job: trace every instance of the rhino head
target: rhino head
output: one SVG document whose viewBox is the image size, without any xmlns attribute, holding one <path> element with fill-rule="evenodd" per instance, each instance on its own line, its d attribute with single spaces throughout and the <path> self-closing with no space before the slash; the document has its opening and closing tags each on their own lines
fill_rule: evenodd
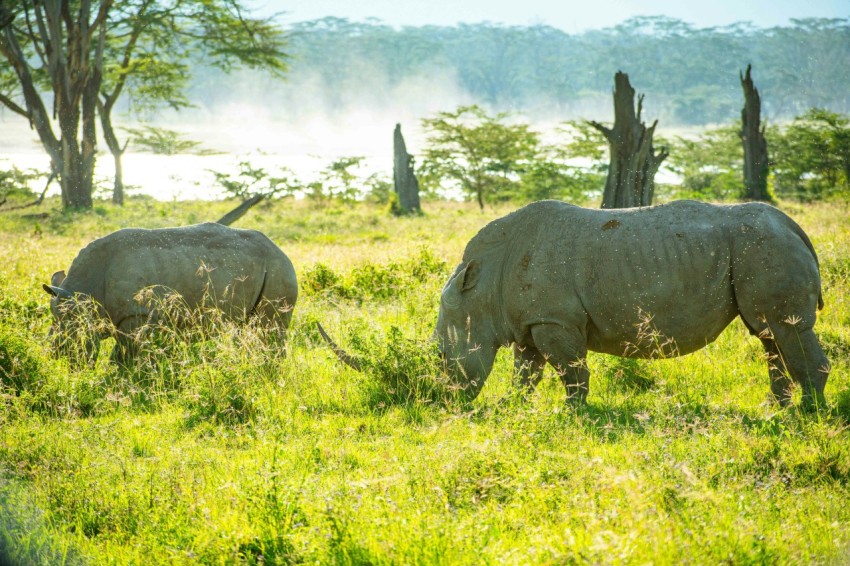
<svg viewBox="0 0 850 566">
<path fill-rule="evenodd" d="M 93 363 L 97 356 L 99 349 L 99 338 L 96 334 L 80 332 L 81 328 L 80 322 L 84 317 L 92 303 L 89 297 L 83 294 L 71 292 L 61 286 L 65 278 L 65 271 L 58 271 L 53 274 L 50 285 L 43 284 L 43 288 L 51 297 L 50 308 L 54 319 L 48 334 L 48 338 L 54 351 L 70 357 L 76 363 L 81 358 L 89 364 Z"/>
<path fill-rule="evenodd" d="M 495 289 L 492 284 L 494 278 L 487 275 L 481 261 L 474 259 L 460 265 L 444 287 L 441 295 L 439 315 L 432 338 L 438 345 L 448 372 L 454 382 L 464 390 L 468 399 L 474 399 L 480 392 L 492 369 L 496 354 L 501 344 L 496 322 L 499 318 L 498 301 L 494 299 Z"/>
</svg>

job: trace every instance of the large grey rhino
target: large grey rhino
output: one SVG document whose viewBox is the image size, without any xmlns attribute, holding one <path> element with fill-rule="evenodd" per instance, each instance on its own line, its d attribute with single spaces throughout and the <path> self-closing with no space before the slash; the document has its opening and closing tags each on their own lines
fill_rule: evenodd
<svg viewBox="0 0 850 566">
<path fill-rule="evenodd" d="M 90 361 L 96 357 L 99 339 L 112 334 L 116 339 L 113 358 L 122 364 L 135 352 L 139 330 L 159 318 L 158 308 L 164 296 L 177 293 L 187 308 L 211 307 L 219 309 L 228 320 L 243 320 L 253 315 L 260 317 L 284 333 L 289 325 L 298 294 L 296 276 L 292 263 L 282 250 L 263 234 L 254 230 L 232 229 L 217 223 L 205 223 L 185 227 L 158 229 L 122 229 L 93 241 L 80 251 L 68 270 L 54 273 L 50 284 L 42 286 L 51 296 L 51 309 L 54 319 L 50 334 L 57 343 L 64 343 L 83 304 L 93 305 L 96 317 L 105 324 L 103 330 L 84 336 L 86 354 Z M 140 291 L 150 289 L 154 300 L 141 300 Z"/>
<path fill-rule="evenodd" d="M 467 245 L 462 259 L 442 291 L 439 314 L 433 335 L 454 376 L 473 399 L 480 392 L 501 346 L 513 345 L 520 383 L 533 390 L 547 361 L 555 368 L 570 397 L 583 401 L 588 393 L 589 374 L 585 360 L 588 350 L 628 357 L 646 358 L 687 354 L 710 344 L 737 315 L 761 341 L 767 354 L 772 395 L 783 405 L 790 399 L 791 377 L 802 386 L 805 402 L 822 397 L 830 366 L 813 331 L 817 310 L 823 306 L 818 261 L 809 238 L 794 221 L 771 205 L 752 203 L 721 206 L 685 200 L 643 208 L 611 210 L 587 209 L 555 201 L 541 201 L 524 207 L 485 226 Z"/>
</svg>

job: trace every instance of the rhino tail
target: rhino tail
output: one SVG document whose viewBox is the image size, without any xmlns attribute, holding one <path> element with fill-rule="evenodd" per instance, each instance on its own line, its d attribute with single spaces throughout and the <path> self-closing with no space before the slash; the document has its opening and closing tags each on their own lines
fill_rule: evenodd
<svg viewBox="0 0 850 566">
<path fill-rule="evenodd" d="M 362 366 L 360 361 L 355 357 L 349 354 L 335 343 L 327 333 L 319 322 L 317 320 L 316 325 L 320 334 L 327 343 L 339 360 L 353 369 L 359 372 L 362 371 Z"/>
</svg>

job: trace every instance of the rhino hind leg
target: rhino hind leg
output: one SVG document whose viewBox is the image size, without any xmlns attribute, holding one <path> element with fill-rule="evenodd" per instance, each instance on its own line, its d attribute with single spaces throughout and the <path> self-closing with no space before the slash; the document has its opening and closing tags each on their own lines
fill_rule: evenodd
<svg viewBox="0 0 850 566">
<path fill-rule="evenodd" d="M 778 347 L 781 360 L 790 374 L 803 388 L 803 405 L 820 404 L 824 403 L 823 394 L 830 368 L 830 364 L 821 347 L 814 332 L 811 328 L 803 330 L 789 324 L 780 323 L 780 327 L 773 330 L 774 338 Z"/>
<path fill-rule="evenodd" d="M 775 341 L 771 338 L 761 338 L 767 357 L 768 370 L 770 381 L 771 393 L 774 399 L 783 407 L 788 405 L 791 395 L 791 381 L 789 377 L 780 353 Z"/>
<path fill-rule="evenodd" d="M 585 336 L 577 329 L 569 329 L 556 324 L 541 324 L 532 327 L 532 335 L 536 348 L 557 372 L 565 388 L 568 400 L 585 403 L 589 388 L 589 372 L 586 361 L 587 348 Z"/>
<path fill-rule="evenodd" d="M 518 387 L 528 393 L 532 393 L 536 388 L 541 379 L 546 362 L 545 356 L 536 348 L 532 346 L 520 346 L 514 343 L 513 347 L 514 355 L 514 364 Z"/>
<path fill-rule="evenodd" d="M 293 315 L 293 308 L 288 302 L 281 300 L 274 301 L 263 298 L 257 303 L 252 315 L 257 316 L 263 326 L 269 329 L 270 333 L 269 336 L 274 344 L 283 345 L 286 343 L 287 334 Z"/>
<path fill-rule="evenodd" d="M 822 349 L 813 330 L 817 317 L 819 302 L 819 282 L 816 272 L 807 273 L 808 264 L 789 267 L 787 277 L 778 282 L 771 280 L 759 287 L 754 286 L 755 277 L 739 277 L 735 285 L 735 297 L 741 317 L 751 333 L 762 339 L 769 357 L 778 356 L 778 360 L 768 360 L 769 368 L 772 364 L 776 369 L 769 369 L 772 393 L 779 394 L 779 402 L 787 401 L 787 383 L 782 376 L 788 376 L 802 387 L 804 406 L 816 401 L 821 402 L 829 371 L 829 362 Z"/>
<path fill-rule="evenodd" d="M 747 318 L 742 314 L 746 326 L 761 339 L 767 353 L 768 361 L 768 371 L 771 383 L 771 393 L 783 407 L 790 401 L 790 392 L 791 378 L 803 388 L 803 405 L 810 405 L 814 402 L 822 403 L 824 390 L 830 368 L 829 361 L 824 353 L 812 328 L 815 315 L 804 318 L 790 316 L 783 319 L 772 319 L 764 316 Z"/>
</svg>

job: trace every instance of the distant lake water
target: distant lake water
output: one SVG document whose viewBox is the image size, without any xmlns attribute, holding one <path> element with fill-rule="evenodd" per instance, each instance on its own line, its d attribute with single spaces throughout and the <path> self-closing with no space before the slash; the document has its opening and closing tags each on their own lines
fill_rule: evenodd
<svg viewBox="0 0 850 566">
<path fill-rule="evenodd" d="M 353 172 L 362 180 L 375 173 L 392 182 L 392 141 L 393 121 L 366 114 L 335 121 L 314 119 L 293 124 L 268 122 L 257 116 L 245 115 L 243 122 L 176 122 L 157 126 L 178 131 L 183 139 L 201 142 L 200 149 L 216 153 L 163 155 L 149 153 L 131 145 L 122 160 L 127 195 L 144 194 L 160 200 L 206 199 L 215 200 L 226 196 L 223 188 L 216 183 L 213 171 L 234 175 L 238 174 L 240 162 L 248 162 L 254 168 L 263 168 L 269 176 L 279 176 L 284 167 L 303 184 L 317 180 L 322 170 L 339 158 L 359 156 L 364 160 Z M 11 116 L 0 116 L 0 169 L 15 167 L 45 172 L 49 171 L 49 159 L 25 121 Z M 111 154 L 102 147 L 96 162 L 95 179 L 98 197 L 108 198 L 112 192 L 114 164 Z M 417 121 L 402 125 L 409 152 L 416 157 L 426 143 Z M 660 183 L 679 184 L 680 178 L 662 167 L 655 178 Z M 46 177 L 32 183 L 32 188 L 37 194 L 43 190 Z M 48 195 L 59 194 L 59 184 L 54 182 Z M 589 166 L 589 160 L 575 159 L 573 165 Z"/>
</svg>

